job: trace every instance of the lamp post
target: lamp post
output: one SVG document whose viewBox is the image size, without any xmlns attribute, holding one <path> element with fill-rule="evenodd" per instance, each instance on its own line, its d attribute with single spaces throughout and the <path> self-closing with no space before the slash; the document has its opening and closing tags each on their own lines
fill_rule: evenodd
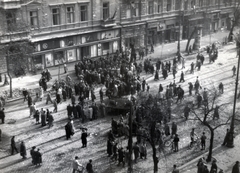
<svg viewBox="0 0 240 173">
<path fill-rule="evenodd" d="M 130 109 L 129 122 L 129 133 L 128 146 L 129 152 L 129 156 L 128 160 L 129 158 L 128 167 L 129 165 L 128 169 L 128 173 L 132 173 L 133 171 L 133 166 L 131 158 L 132 152 L 132 145 L 133 141 L 132 136 L 132 124 L 133 108 L 133 103 L 131 99 L 129 101 L 130 105 Z"/>
<path fill-rule="evenodd" d="M 179 14 L 180 18 L 179 21 L 179 25 L 178 38 L 178 43 L 177 50 L 177 54 L 180 55 L 180 41 L 181 31 L 181 27 L 182 19 L 184 14 L 183 11 L 182 12 L 180 8 Z"/>
<path fill-rule="evenodd" d="M 240 55 L 238 50 L 240 49 L 239 45 L 238 47 L 237 45 L 238 60 L 237 73 L 235 87 L 234 102 L 233 109 L 233 113 L 231 121 L 229 133 L 227 141 L 227 147 L 231 147 L 230 148 L 234 147 L 234 128 L 235 112 L 236 105 L 237 93 L 238 82 L 239 74 L 240 59 Z"/>
</svg>

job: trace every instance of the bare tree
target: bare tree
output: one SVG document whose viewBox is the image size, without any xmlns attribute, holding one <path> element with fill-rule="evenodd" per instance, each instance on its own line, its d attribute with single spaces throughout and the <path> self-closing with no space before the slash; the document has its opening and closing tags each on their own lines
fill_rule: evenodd
<svg viewBox="0 0 240 173">
<path fill-rule="evenodd" d="M 146 99 L 145 97 L 139 98 L 138 99 L 138 104 L 141 104 L 144 108 L 146 112 L 144 112 L 143 119 L 141 123 L 139 123 L 144 132 L 137 133 L 137 135 L 138 135 L 145 139 L 150 145 L 152 149 L 152 155 L 154 166 L 154 173 L 157 173 L 158 171 L 158 165 L 159 159 L 157 155 L 157 138 L 158 140 L 157 131 L 157 123 L 159 123 L 163 120 L 166 115 L 167 117 L 167 104 L 162 103 L 160 107 L 158 104 L 157 99 L 150 94 L 148 98 Z M 143 101 L 139 101 L 140 100 L 145 100 Z"/>
<path fill-rule="evenodd" d="M 219 95 L 217 90 L 214 88 L 213 88 L 210 93 L 207 94 L 207 99 L 204 100 L 202 104 L 199 108 L 192 107 L 191 110 L 194 116 L 194 119 L 188 119 L 191 120 L 196 120 L 200 121 L 201 124 L 207 127 L 210 132 L 210 142 L 208 156 L 206 160 L 211 162 L 213 146 L 214 138 L 214 134 L 215 130 L 222 126 L 226 125 L 228 124 L 230 119 L 231 119 L 231 116 L 220 118 L 222 119 L 214 120 L 215 113 L 216 115 L 215 109 L 220 109 L 223 114 L 225 106 L 230 103 L 226 103 L 220 104 L 219 103 L 218 99 L 220 95 Z M 226 115 L 228 115 L 227 112 Z"/>
</svg>

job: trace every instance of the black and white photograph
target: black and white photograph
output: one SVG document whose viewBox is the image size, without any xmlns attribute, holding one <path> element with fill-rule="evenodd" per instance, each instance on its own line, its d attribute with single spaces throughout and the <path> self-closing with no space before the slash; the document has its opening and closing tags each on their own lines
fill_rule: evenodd
<svg viewBox="0 0 240 173">
<path fill-rule="evenodd" d="M 240 58 L 240 0 L 0 0 L 0 173 L 7 173 L 240 173 Z"/>
</svg>

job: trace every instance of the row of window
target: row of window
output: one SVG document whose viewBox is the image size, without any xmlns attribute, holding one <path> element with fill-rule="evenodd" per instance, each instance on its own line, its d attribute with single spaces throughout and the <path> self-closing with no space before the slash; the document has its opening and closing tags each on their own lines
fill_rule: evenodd
<svg viewBox="0 0 240 173">
<path fill-rule="evenodd" d="M 79 19 L 81 22 L 88 21 L 88 5 L 80 5 L 79 9 L 79 13 L 75 11 L 75 6 L 73 5 L 71 6 L 66 6 L 65 9 L 66 19 L 66 23 L 72 23 L 77 22 L 76 20 L 76 16 L 79 15 Z M 57 7 L 53 7 L 50 9 L 51 11 L 52 25 L 58 25 L 62 24 L 61 15 L 61 8 L 56 6 Z M 39 27 L 39 15 L 38 10 L 34 10 L 29 12 L 29 16 L 30 20 L 29 20 L 31 28 L 35 28 Z M 9 30 L 16 22 L 16 11 L 14 10 L 10 10 L 6 11 L 6 17 L 7 23 Z M 106 2 L 104 3 L 103 4 L 103 8 L 102 15 L 104 20 L 108 18 L 109 18 L 109 4 L 110 3 Z"/>
<path fill-rule="evenodd" d="M 188 6 L 190 2 L 191 6 L 191 8 L 195 8 L 196 4 L 200 7 L 212 5 L 218 5 L 222 3 L 225 3 L 230 5 L 232 4 L 232 0 L 184 0 L 183 6 L 184 10 L 188 10 Z M 154 1 L 149 1 L 148 4 L 148 14 L 153 14 L 154 12 Z M 159 13 L 163 12 L 163 4 L 164 0 L 158 0 L 157 7 L 157 12 Z M 172 0 L 166 0 L 166 11 L 171 11 L 173 6 Z M 180 10 L 181 8 L 182 1 L 180 0 L 176 0 L 175 3 L 175 10 Z M 138 9 L 138 5 L 136 3 L 135 5 L 135 9 Z"/>
</svg>

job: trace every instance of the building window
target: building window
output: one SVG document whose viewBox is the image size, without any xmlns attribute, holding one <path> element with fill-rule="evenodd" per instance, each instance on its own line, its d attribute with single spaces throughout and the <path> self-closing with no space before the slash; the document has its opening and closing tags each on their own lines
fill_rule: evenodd
<svg viewBox="0 0 240 173">
<path fill-rule="evenodd" d="M 67 23 L 74 23 L 74 7 L 68 7 L 66 8 L 67 18 Z"/>
<path fill-rule="evenodd" d="M 167 11 L 171 11 L 172 5 L 171 1 L 173 0 L 167 0 Z"/>
<path fill-rule="evenodd" d="M 153 1 L 149 1 L 148 8 L 148 14 L 153 14 Z"/>
<path fill-rule="evenodd" d="M 16 12 L 12 10 L 8 10 L 7 12 L 6 10 L 6 15 L 7 29 L 8 31 L 12 31 L 12 30 L 16 29 L 16 25 L 15 27 L 16 23 Z"/>
<path fill-rule="evenodd" d="M 38 15 L 37 11 L 30 11 L 30 26 L 31 28 L 35 28 L 38 27 Z"/>
<path fill-rule="evenodd" d="M 188 10 L 188 0 L 185 0 L 184 3 L 184 10 Z"/>
<path fill-rule="evenodd" d="M 87 21 L 88 20 L 87 17 L 87 5 L 83 5 L 81 6 L 80 7 L 80 11 L 81 15 L 80 13 L 81 17 L 81 21 Z"/>
<path fill-rule="evenodd" d="M 195 0 L 192 0 L 191 3 L 191 8 L 195 8 Z"/>
<path fill-rule="evenodd" d="M 158 0 L 158 13 L 161 13 L 162 11 L 162 0 Z"/>
<path fill-rule="evenodd" d="M 109 18 L 109 2 L 105 2 L 104 4 L 103 2 L 103 20 L 105 20 Z"/>
<path fill-rule="evenodd" d="M 55 25 L 60 25 L 60 9 L 58 8 L 53 8 L 52 11 L 52 24 Z"/>
<path fill-rule="evenodd" d="M 176 0 L 178 1 L 174 1 L 176 2 L 175 5 L 175 10 L 180 10 L 181 8 L 181 0 Z"/>
<path fill-rule="evenodd" d="M 202 7 L 203 5 L 203 0 L 199 0 L 199 7 Z"/>
</svg>

